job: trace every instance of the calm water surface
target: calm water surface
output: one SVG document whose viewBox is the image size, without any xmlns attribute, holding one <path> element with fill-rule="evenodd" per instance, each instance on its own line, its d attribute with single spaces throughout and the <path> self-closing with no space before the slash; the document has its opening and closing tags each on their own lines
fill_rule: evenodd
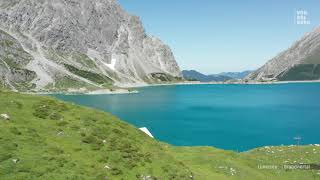
<svg viewBox="0 0 320 180">
<path fill-rule="evenodd" d="M 112 95 L 78 95 L 74 96 L 62 95 L 55 95 L 55 97 L 68 101 L 110 112 L 137 127 L 147 127 L 158 140 L 181 146 L 192 146 L 205 145 L 238 151 L 242 151 L 261 146 L 270 145 L 281 145 L 296 144 L 294 137 L 298 136 L 302 137 L 302 144 L 320 144 L 320 83 L 305 83 L 301 84 L 250 85 L 191 85 L 169 86 L 139 88 L 140 94 Z"/>
</svg>

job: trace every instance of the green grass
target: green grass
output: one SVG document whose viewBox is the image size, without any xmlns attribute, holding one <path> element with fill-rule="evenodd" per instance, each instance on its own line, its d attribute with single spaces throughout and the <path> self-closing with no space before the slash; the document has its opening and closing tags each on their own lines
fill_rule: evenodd
<svg viewBox="0 0 320 180">
<path fill-rule="evenodd" d="M 320 179 L 320 171 L 314 170 L 287 170 L 283 168 L 284 165 L 289 164 L 296 164 L 303 163 L 318 164 L 320 161 L 320 147 L 314 146 L 278 146 L 280 147 L 258 148 L 247 152 L 239 153 L 217 149 L 212 147 L 173 147 L 171 151 L 172 156 L 175 156 L 175 159 L 183 162 L 188 167 L 189 167 L 196 177 L 203 180 L 220 179 L 252 179 L 257 180 L 272 179 L 294 180 L 303 179 Z M 264 165 L 270 165 L 277 166 L 277 169 L 264 169 Z"/>
<path fill-rule="evenodd" d="M 304 59 L 302 64 L 300 64 L 296 65 L 287 71 L 280 74 L 277 78 L 282 81 L 301 80 L 319 80 L 320 78 L 320 54 L 319 47 L 318 49 Z"/>
<path fill-rule="evenodd" d="M 81 70 L 71 65 L 65 64 L 63 65 L 71 72 L 77 75 L 87 79 L 93 82 L 100 84 L 106 84 L 110 85 L 113 84 L 113 81 L 108 77 L 102 75 L 87 71 L 83 70 Z"/>
<path fill-rule="evenodd" d="M 190 175 L 190 171 L 182 164 L 172 159 L 171 155 L 162 150 L 164 145 L 150 138 L 142 132 L 124 122 L 109 114 L 86 108 L 58 101 L 51 98 L 27 95 L 22 95 L 9 92 L 1 92 L 0 99 L 0 112 L 10 114 L 11 120 L 9 121 L 0 120 L 0 179 L 103 179 L 103 177 L 108 177 L 112 179 L 135 179 L 140 176 L 149 175 L 155 177 L 162 177 L 166 179 L 173 177 L 184 179 Z M 19 159 L 18 163 L 13 162 L 14 159 Z"/>
<path fill-rule="evenodd" d="M 55 83 L 54 84 L 52 83 L 46 86 L 46 90 L 47 89 L 51 92 L 67 92 L 68 90 L 68 89 L 72 88 L 76 89 L 85 88 L 88 90 L 95 90 L 98 88 L 91 85 L 84 82 L 83 82 L 76 80 L 69 76 L 65 76 L 60 78 L 55 79 Z"/>
<path fill-rule="evenodd" d="M 19 179 L 23 180 L 30 179 L 119 179 L 142 179 L 148 175 L 152 179 L 191 179 L 191 175 L 196 179 L 204 180 L 223 179 L 320 179 L 319 171 L 311 170 L 267 170 L 259 169 L 257 165 L 280 165 L 294 163 L 319 163 L 320 147 L 313 146 L 291 147 L 285 146 L 255 149 L 247 152 L 239 153 L 217 149 L 212 147 L 176 147 L 158 141 L 149 137 L 139 130 L 108 113 L 103 112 L 56 100 L 50 97 L 31 95 L 24 95 L 7 91 L 0 88 L 0 113 L 6 113 L 12 118 L 8 121 L 0 119 L 0 179 Z"/>
<path fill-rule="evenodd" d="M 9 40 L 3 40 L 1 41 L 0 42 L 0 46 L 10 47 L 14 45 L 14 42 Z"/>
<path fill-rule="evenodd" d="M 316 80 L 320 79 L 320 65 L 318 64 L 300 64 L 293 67 L 287 71 L 281 74 L 277 77 L 280 81 L 285 81 L 302 80 Z"/>
<path fill-rule="evenodd" d="M 180 82 L 184 80 L 182 77 L 175 77 L 171 75 L 164 73 L 151 73 L 150 75 L 143 78 L 145 81 L 151 84 L 164 83 L 173 83 Z"/>
<path fill-rule="evenodd" d="M 53 60 L 60 64 L 61 63 L 79 64 L 83 67 L 93 70 L 98 70 L 98 68 L 94 60 L 89 58 L 87 55 L 80 52 L 76 52 L 68 53 L 50 48 L 47 51 L 47 55 L 49 59 Z"/>
<path fill-rule="evenodd" d="M 96 69 L 97 67 L 93 60 L 88 57 L 87 55 L 79 53 L 73 53 L 72 55 L 72 59 L 73 59 L 77 62 L 81 64 L 86 67 L 90 68 L 91 69 Z"/>
</svg>

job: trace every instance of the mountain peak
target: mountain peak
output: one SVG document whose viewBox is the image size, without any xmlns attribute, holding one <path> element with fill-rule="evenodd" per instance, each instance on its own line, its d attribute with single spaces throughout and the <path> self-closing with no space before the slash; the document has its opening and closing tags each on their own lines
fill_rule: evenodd
<svg viewBox="0 0 320 180">
<path fill-rule="evenodd" d="M 111 84 L 122 86 L 151 83 L 156 83 L 162 80 L 155 79 L 153 74 L 158 73 L 162 73 L 172 77 L 181 77 L 181 72 L 170 48 L 159 40 L 148 36 L 146 33 L 138 16 L 132 16 L 126 13 L 115 0 L 96 0 L 92 1 L 82 0 L 43 0 L 39 1 L 19 0 L 13 1 L 4 1 L 0 2 L 0 19 L 1 29 L 14 39 L 15 43 L 20 45 L 25 53 L 29 54 L 33 58 L 26 64 L 18 64 L 20 69 L 33 72 L 37 75 L 28 83 L 36 89 L 48 89 L 48 87 L 56 87 L 56 82 L 65 81 L 72 81 L 76 83 L 76 87 L 97 88 L 103 88 L 104 84 Z M 12 74 L 5 78 L 4 82 L 11 82 L 13 87 L 17 82 Z M 2 75 L 16 68 L 3 66 Z M 107 66 L 113 62 L 116 63 L 111 67 Z M 76 88 L 72 84 L 70 88 Z M 96 81 L 97 77 L 102 80 Z"/>
</svg>

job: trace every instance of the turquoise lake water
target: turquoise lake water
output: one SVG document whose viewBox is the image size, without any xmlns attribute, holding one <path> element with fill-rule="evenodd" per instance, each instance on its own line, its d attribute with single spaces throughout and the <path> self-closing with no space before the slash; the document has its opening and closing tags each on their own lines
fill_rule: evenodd
<svg viewBox="0 0 320 180">
<path fill-rule="evenodd" d="M 283 145 L 296 144 L 294 137 L 301 136 L 301 144 L 320 144 L 320 83 L 253 85 L 188 85 L 166 86 L 139 88 L 140 94 L 106 95 L 77 95 L 73 96 L 63 95 L 55 95 L 55 97 L 68 101 L 110 112 L 115 115 L 137 127 L 147 127 L 155 137 L 157 139 L 174 145 L 183 146 L 213 146 L 224 149 L 239 151 L 243 151 L 257 147 L 269 145 Z"/>
</svg>

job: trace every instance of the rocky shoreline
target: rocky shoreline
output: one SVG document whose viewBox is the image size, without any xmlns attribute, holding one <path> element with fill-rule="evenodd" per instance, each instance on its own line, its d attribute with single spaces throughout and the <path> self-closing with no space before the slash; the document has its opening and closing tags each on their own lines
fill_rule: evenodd
<svg viewBox="0 0 320 180">
<path fill-rule="evenodd" d="M 136 87 L 145 87 L 158 86 L 162 86 L 179 85 L 202 85 L 219 84 L 231 85 L 236 84 L 246 84 L 250 85 L 259 84 L 263 85 L 268 84 L 285 84 L 302 83 L 320 83 L 320 80 L 310 80 L 306 81 L 265 81 L 267 82 L 251 81 L 247 82 L 243 81 L 225 82 L 203 82 L 195 81 L 193 82 L 189 81 L 177 83 L 169 83 L 157 84 L 153 84 L 138 86 Z"/>
<path fill-rule="evenodd" d="M 151 84 L 146 84 L 129 87 L 127 88 L 139 88 L 148 87 L 165 86 L 169 86 L 190 85 L 238 85 L 261 85 L 280 84 L 284 84 L 305 83 L 320 83 L 320 80 L 315 80 L 313 81 L 281 81 L 259 82 L 255 81 L 247 82 L 242 81 L 232 82 L 197 82 L 189 82 L 191 81 L 175 83 Z M 49 94 L 54 94 L 75 95 L 110 95 L 129 94 L 136 94 L 140 92 L 136 89 L 128 89 L 124 88 L 114 89 L 106 89 L 92 90 L 92 91 L 85 89 L 79 88 L 81 89 L 70 89 L 66 91 L 48 92 L 24 92 L 24 94 L 38 94 L 42 95 Z"/>
<path fill-rule="evenodd" d="M 122 89 L 111 89 L 113 90 L 107 89 L 103 89 L 91 91 L 79 89 L 73 89 L 71 90 L 66 91 L 48 92 L 21 92 L 24 94 L 28 94 L 45 95 L 55 94 L 72 95 L 102 95 L 106 94 L 110 95 L 115 94 L 135 94 L 140 92 L 136 90 Z"/>
</svg>

